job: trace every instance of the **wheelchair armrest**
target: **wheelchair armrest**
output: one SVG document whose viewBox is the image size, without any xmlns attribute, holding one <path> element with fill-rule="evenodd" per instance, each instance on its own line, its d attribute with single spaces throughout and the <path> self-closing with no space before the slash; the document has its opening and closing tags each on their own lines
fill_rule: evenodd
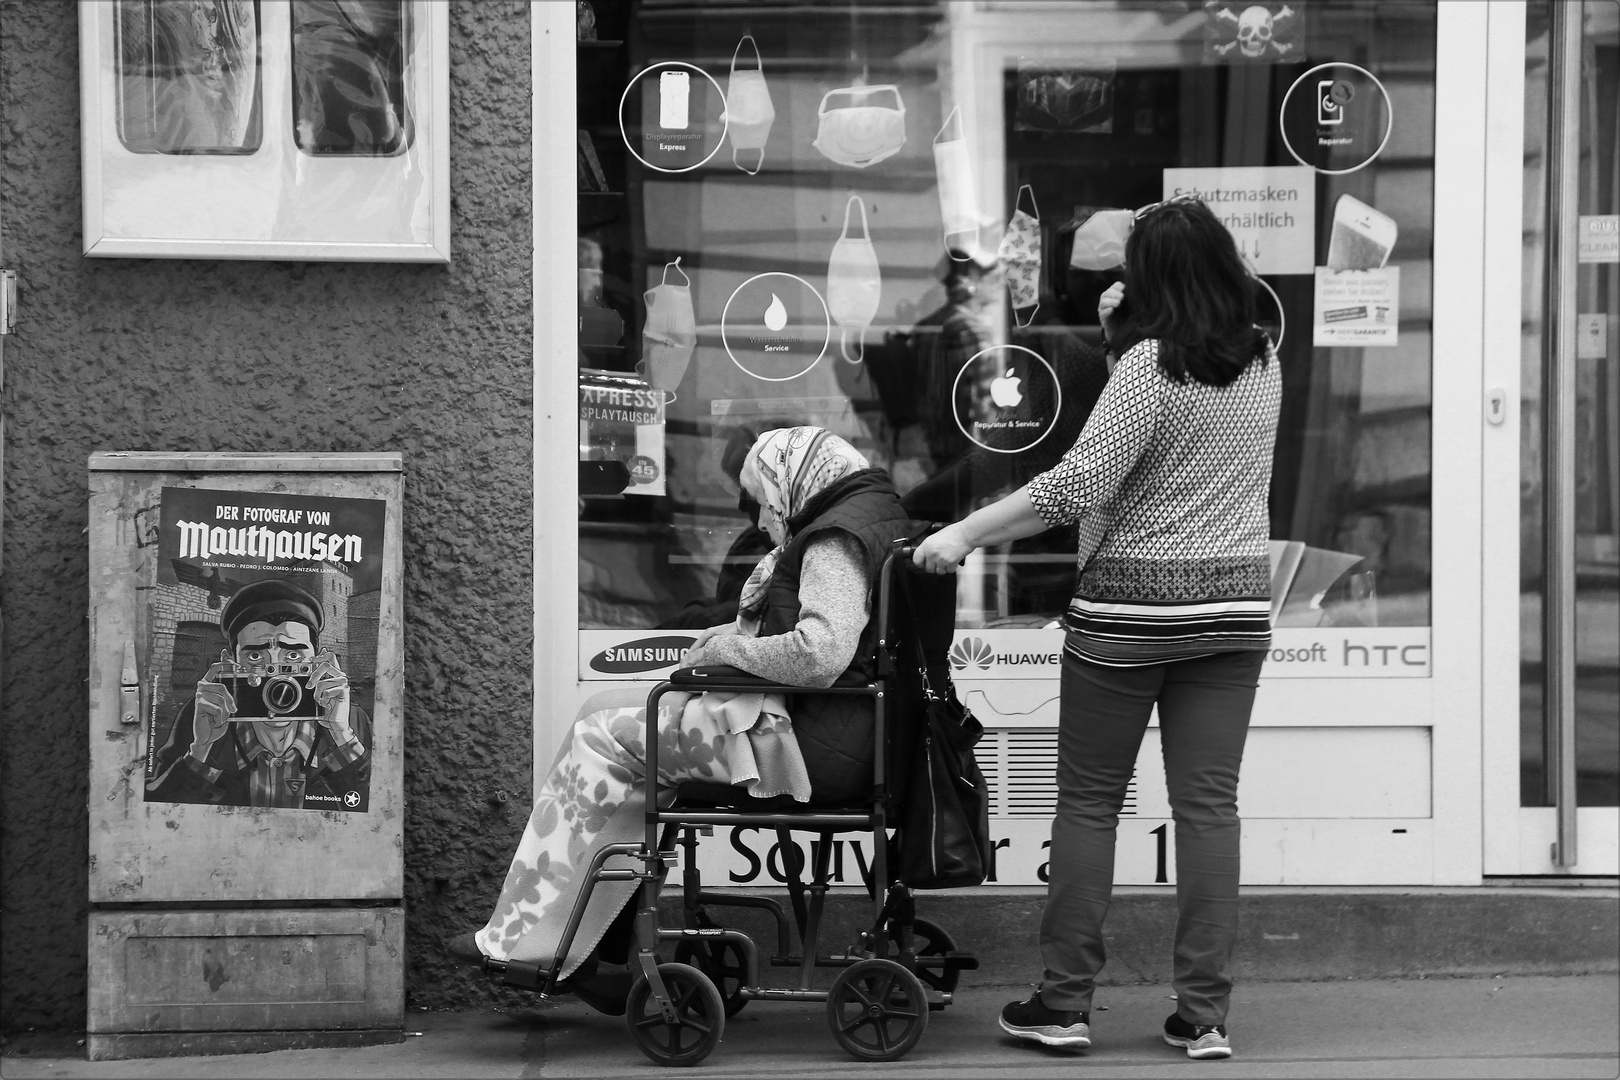
<svg viewBox="0 0 1620 1080">
<path fill-rule="evenodd" d="M 736 684 L 745 689 L 750 684 L 769 685 L 772 681 L 751 674 L 733 666 L 727 665 L 704 665 L 696 667 L 679 669 L 668 675 L 668 681 L 678 686 L 704 686 L 714 683 Z"/>
<path fill-rule="evenodd" d="M 754 687 L 776 689 L 782 684 L 757 676 L 730 665 L 704 665 L 699 667 L 677 669 L 667 677 L 669 682 L 678 687 L 687 688 L 695 687 L 714 688 L 718 685 L 728 690 L 746 691 Z M 847 672 L 832 684 L 835 688 L 856 688 L 868 686 L 868 682 Z M 812 692 L 816 687 L 790 687 Z"/>
</svg>

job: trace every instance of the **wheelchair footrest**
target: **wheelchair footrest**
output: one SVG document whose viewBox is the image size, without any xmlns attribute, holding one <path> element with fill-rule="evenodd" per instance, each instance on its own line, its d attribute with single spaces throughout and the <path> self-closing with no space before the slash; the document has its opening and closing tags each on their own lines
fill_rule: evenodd
<svg viewBox="0 0 1620 1080">
<path fill-rule="evenodd" d="M 537 990 L 544 986 L 550 971 L 543 965 L 534 961 L 506 960 L 503 968 L 497 970 L 491 964 L 490 969 L 501 976 L 505 984 L 525 989 Z"/>
</svg>

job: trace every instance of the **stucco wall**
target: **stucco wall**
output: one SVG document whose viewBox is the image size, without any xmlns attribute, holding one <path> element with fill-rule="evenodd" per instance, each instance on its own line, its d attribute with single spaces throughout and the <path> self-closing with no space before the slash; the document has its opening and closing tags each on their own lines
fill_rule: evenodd
<svg viewBox="0 0 1620 1080">
<path fill-rule="evenodd" d="M 529 15 L 524 3 L 455 2 L 451 10 L 451 195 L 454 260 L 449 267 L 82 259 L 76 5 L 9 0 L 0 5 L 0 204 L 8 265 L 20 273 L 21 322 L 5 348 L 5 499 L 0 781 L 3 869 L 0 873 L 0 1013 L 7 1028 L 83 1026 L 86 946 L 86 455 L 95 450 L 402 451 L 406 465 L 406 894 L 409 916 L 408 1000 L 412 1007 L 460 1004 L 492 991 L 442 958 L 440 938 L 483 924 L 523 820 L 530 766 L 532 352 Z"/>
</svg>

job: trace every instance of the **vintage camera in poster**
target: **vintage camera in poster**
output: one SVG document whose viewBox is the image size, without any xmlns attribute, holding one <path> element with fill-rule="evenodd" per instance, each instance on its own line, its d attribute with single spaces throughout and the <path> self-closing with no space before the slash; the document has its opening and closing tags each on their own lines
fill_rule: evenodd
<svg viewBox="0 0 1620 1080">
<path fill-rule="evenodd" d="M 263 492 L 165 487 L 159 511 L 158 568 L 147 606 L 147 669 L 151 674 L 145 789 L 147 801 L 363 813 L 369 806 L 378 630 L 385 509 L 383 501 Z"/>
<path fill-rule="evenodd" d="M 232 722 L 290 719 L 311 719 L 322 715 L 314 690 L 317 670 L 342 672 L 333 653 L 324 651 L 311 661 L 284 662 L 279 663 L 251 655 L 247 664 L 225 658 L 212 666 L 204 677 L 204 681 L 216 682 L 224 686 L 236 704 Z"/>
</svg>

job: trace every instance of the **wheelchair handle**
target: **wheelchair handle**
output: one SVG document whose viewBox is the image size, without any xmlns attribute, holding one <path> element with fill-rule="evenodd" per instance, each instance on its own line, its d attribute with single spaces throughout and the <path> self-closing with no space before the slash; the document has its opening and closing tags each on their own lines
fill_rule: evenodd
<svg viewBox="0 0 1620 1080">
<path fill-rule="evenodd" d="M 914 558 L 918 545 L 908 540 L 896 541 L 891 553 L 891 557 L 903 563 L 906 569 L 916 573 L 924 573 L 928 572 L 915 564 Z M 931 535 L 944 526 L 935 523 L 924 536 Z M 962 559 L 957 565 L 965 565 L 966 560 Z"/>
<path fill-rule="evenodd" d="M 919 574 L 927 572 L 913 562 L 918 545 L 907 543 L 893 547 L 890 558 L 906 571 Z"/>
</svg>

